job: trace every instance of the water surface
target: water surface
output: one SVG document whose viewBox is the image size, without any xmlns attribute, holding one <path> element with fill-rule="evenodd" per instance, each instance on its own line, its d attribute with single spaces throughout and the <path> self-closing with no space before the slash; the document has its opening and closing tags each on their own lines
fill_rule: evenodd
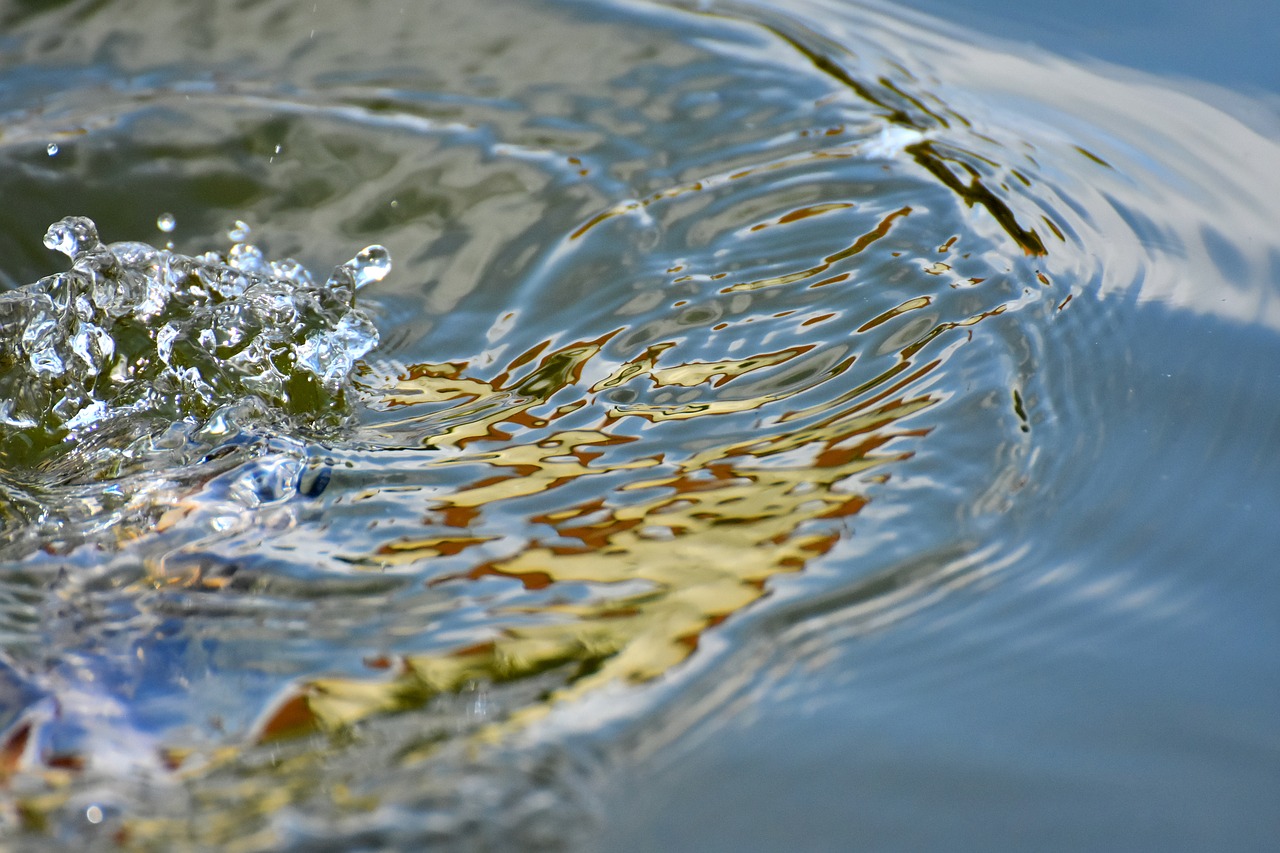
<svg viewBox="0 0 1280 853">
<path fill-rule="evenodd" d="M 272 394 L 227 361 L 228 409 L 171 396 L 100 422 L 44 423 L 39 453 L 5 455 L 0 694 L 5 829 L 16 844 L 282 848 L 717 849 L 1264 848 L 1276 834 L 1277 578 L 1272 568 L 1280 346 L 1277 116 L 1240 95 L 1225 110 L 1167 81 L 974 40 L 907 11 L 848 3 L 253 4 L 196 11 L 122 3 L 0 7 L 0 198 L 0 283 L 18 299 L 65 266 L 40 243 L 48 225 L 70 214 L 91 217 L 105 241 L 138 241 L 229 264 L 249 236 L 273 280 L 305 286 L 372 243 L 388 247 L 392 269 L 282 344 L 271 368 L 327 392 Z M 4 364 L 10 388 L 42 376 L 36 344 Z M 331 331 L 357 313 L 377 327 L 377 349 Z M 112 349 L 114 382 L 157 368 L 157 342 L 130 374 Z M 318 337 L 351 344 L 350 357 L 317 361 Z"/>
</svg>

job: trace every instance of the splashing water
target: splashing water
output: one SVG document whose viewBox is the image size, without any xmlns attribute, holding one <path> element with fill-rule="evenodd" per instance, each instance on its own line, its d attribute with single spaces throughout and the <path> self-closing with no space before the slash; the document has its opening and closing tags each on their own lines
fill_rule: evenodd
<svg viewBox="0 0 1280 853">
<path fill-rule="evenodd" d="M 256 399 L 268 409 L 321 424 L 334 422 L 343 416 L 347 383 L 354 363 L 378 345 L 378 333 L 371 320 L 355 306 L 355 290 L 389 273 L 389 254 L 381 246 L 369 246 L 319 285 L 296 260 L 268 261 L 256 246 L 237 242 L 228 253 L 188 257 L 142 243 L 103 244 L 91 219 L 70 216 L 49 227 L 44 245 L 71 258 L 72 269 L 0 296 L 0 423 L 7 427 L 0 441 L 0 467 L 31 468 L 85 436 L 131 418 L 164 423 L 206 424 L 218 413 Z"/>
</svg>

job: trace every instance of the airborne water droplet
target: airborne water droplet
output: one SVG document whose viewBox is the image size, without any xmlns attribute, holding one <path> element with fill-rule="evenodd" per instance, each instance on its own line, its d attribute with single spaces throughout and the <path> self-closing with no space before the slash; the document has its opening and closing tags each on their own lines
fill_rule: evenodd
<svg viewBox="0 0 1280 853">
<path fill-rule="evenodd" d="M 166 212 L 160 215 L 156 221 L 157 228 L 164 233 L 172 233 L 176 226 L 176 220 L 173 214 Z"/>
<path fill-rule="evenodd" d="M 95 223 L 85 217 L 67 217 L 50 226 L 44 238 L 44 245 L 48 248 L 62 253 L 73 259 L 81 252 L 95 248 L 100 242 Z"/>
<path fill-rule="evenodd" d="M 46 147 L 47 154 L 51 157 L 55 156 L 59 153 L 60 149 L 59 145 L 55 142 L 50 142 Z"/>
<path fill-rule="evenodd" d="M 389 274 L 392 264 L 390 253 L 383 245 L 375 244 L 367 247 L 344 265 L 350 269 L 353 275 L 355 286 L 358 289 L 372 283 L 380 281 Z"/>
<path fill-rule="evenodd" d="M 250 226 L 245 222 L 237 219 L 227 233 L 227 238 L 236 243 L 241 243 L 248 239 L 251 232 Z"/>
</svg>

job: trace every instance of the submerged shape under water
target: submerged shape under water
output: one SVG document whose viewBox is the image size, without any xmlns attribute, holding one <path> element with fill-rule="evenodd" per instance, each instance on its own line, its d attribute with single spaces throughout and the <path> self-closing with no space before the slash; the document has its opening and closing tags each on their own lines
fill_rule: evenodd
<svg viewBox="0 0 1280 853">
<path fill-rule="evenodd" d="M 1215 126 L 1241 147 L 1240 163 L 1275 157 L 1275 146 L 1196 100 L 961 42 L 928 23 L 855 3 L 428 2 L 385 15 L 347 4 L 149 7 L 147 32 L 120 40 L 132 2 L 0 11 L 0 196 L 33 199 L 21 223 L 0 227 L 0 819 L 12 838 L 32 848 L 111 843 L 136 849 L 590 849 L 598 829 L 641 850 L 652 829 L 626 832 L 646 804 L 663 813 L 663 785 L 616 791 L 611 781 L 645 762 L 679 764 L 684 754 L 761 715 L 835 710 L 848 723 L 809 733 L 799 725 L 756 761 L 796 764 L 798 792 L 827 757 L 813 747 L 865 723 L 867 733 L 927 715 L 935 688 L 967 684 L 974 672 L 1037 669 L 1055 659 L 1027 650 L 1182 623 L 1170 577 L 1193 602 L 1203 592 L 1175 560 L 1157 578 L 1126 534 L 1154 524 L 1132 490 L 1146 470 L 1126 457 L 1194 459 L 1180 444 L 1130 441 L 1115 414 L 1175 368 L 1149 366 L 1168 311 L 1236 324 L 1267 341 L 1278 324 L 1259 281 L 1273 275 L 1280 253 L 1261 215 L 1275 205 L 1235 163 L 1207 161 L 1191 128 Z M 25 234 L 71 209 L 84 209 L 107 233 L 143 234 L 163 219 L 197 246 L 237 222 L 226 254 L 186 254 L 136 243 L 102 244 L 87 217 L 61 220 L 46 242 L 72 258 L 72 270 L 49 276 Z M 253 242 L 299 258 L 325 257 L 335 244 L 373 245 L 318 283 L 298 261 L 271 261 Z M 1013 770 L 1056 796 L 1060 778 L 1102 783 L 1112 776 L 1088 762 Z M 829 760 L 856 768 L 878 746 L 907 755 L 917 733 L 870 735 Z M 1166 511 L 1196 513 L 1230 491 L 1191 463 L 1172 472 L 1208 491 Z M 707 796 L 783 774 L 729 772 L 692 785 Z M 712 814 L 726 846 L 764 807 Z M 952 800 L 927 800 L 930 765 L 903 786 L 944 817 Z M 840 814 L 893 788 L 840 791 Z M 1101 704 L 1084 697 L 1064 711 L 1083 720 Z M 76 40 L 40 37 L 74 20 Z"/>
</svg>

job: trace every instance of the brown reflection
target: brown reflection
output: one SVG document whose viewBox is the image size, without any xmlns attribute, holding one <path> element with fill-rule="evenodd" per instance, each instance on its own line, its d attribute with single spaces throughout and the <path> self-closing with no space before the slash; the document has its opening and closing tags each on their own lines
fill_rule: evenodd
<svg viewBox="0 0 1280 853">
<path fill-rule="evenodd" d="M 454 692 L 473 682 L 502 682 L 565 666 L 564 683 L 542 702 L 520 709 L 498 729 L 529 722 L 556 704 L 612 681 L 636 682 L 655 678 L 688 657 L 706 629 L 767 594 L 766 580 L 778 574 L 798 571 L 840 540 L 840 519 L 856 514 L 867 502 L 857 487 L 857 474 L 911 454 L 888 446 L 896 439 L 926 431 L 893 428 L 897 421 L 932 404 L 930 397 L 898 397 L 881 403 L 852 405 L 807 428 L 705 451 L 663 473 L 629 482 L 619 492 L 654 494 L 637 504 L 596 499 L 571 504 L 535 519 L 555 530 L 555 536 L 535 540 L 514 556 L 485 562 L 446 583 L 461 584 L 492 575 L 514 578 L 533 591 L 567 583 L 642 586 L 643 590 L 587 603 L 548 603 L 519 612 L 539 617 L 535 624 L 511 624 L 487 643 L 442 654 L 403 656 L 390 679 L 327 678 L 308 681 L 289 694 L 261 724 L 255 737 L 266 740 L 297 732 L 300 720 L 317 729 L 335 732 L 370 716 L 409 710 L 439 694 Z M 443 507 L 476 507 L 538 492 L 548 493 L 574 479 L 611 470 L 565 459 L 587 447 L 618 440 L 601 431 L 561 434 L 535 445 L 518 445 L 489 454 L 491 464 L 508 472 L 441 499 Z M 772 457 L 800 450 L 806 459 L 775 466 Z"/>
<path fill-rule="evenodd" d="M 716 189 L 737 181 L 782 170 L 795 168 L 828 160 L 840 160 L 852 158 L 858 155 L 859 148 L 855 145 L 846 145 L 808 152 L 798 155 L 784 157 L 752 167 L 725 172 L 662 190 L 640 199 L 621 202 L 591 218 L 570 235 L 571 241 L 580 239 L 597 226 L 609 220 L 650 206 L 657 203 L 693 193 Z"/>
<path fill-rule="evenodd" d="M 858 330 L 859 333 L 868 331 L 881 325 L 909 311 L 919 309 L 930 305 L 932 301 L 931 297 L 923 296 L 911 299 L 863 324 Z"/>
<path fill-rule="evenodd" d="M 940 110 L 929 107 L 922 98 L 911 94 L 887 77 L 881 76 L 876 82 L 882 92 L 859 80 L 832 57 L 769 21 L 756 22 L 811 61 L 815 67 L 847 88 L 863 101 L 881 110 L 883 119 L 892 124 L 924 132 L 934 125 L 949 130 L 953 120 L 971 130 L 973 125 L 962 115 L 944 107 Z M 960 156 L 977 157 L 971 152 L 955 150 L 955 156 L 943 154 L 934 142 L 925 140 L 905 147 L 904 151 L 918 164 L 961 198 L 969 206 L 978 205 L 986 209 L 1007 234 L 1029 255 L 1036 256 L 1047 254 L 1043 242 L 1034 230 L 1021 225 L 1009 205 L 985 184 L 976 170 Z M 1105 162 L 1081 148 L 1076 148 L 1081 154 L 1105 166 Z M 909 79 L 911 74 L 899 66 L 896 71 Z M 963 175 L 959 175 L 947 164 L 955 164 Z M 1026 184 L 1025 176 L 1015 172 Z"/>
<path fill-rule="evenodd" d="M 904 346 L 895 364 L 835 398 L 779 414 L 758 436 L 713 445 L 679 460 L 644 453 L 650 443 L 624 433 L 620 425 L 634 416 L 665 430 L 664 422 L 770 407 L 784 392 L 671 406 L 616 406 L 597 427 L 531 434 L 538 437 L 442 460 L 440 466 L 484 464 L 487 474 L 431 500 L 428 516 L 448 520 L 454 532 L 388 542 L 350 560 L 368 568 L 399 566 L 471 548 L 490 540 L 480 530 L 490 510 L 536 494 L 542 508 L 529 519 L 540 530 L 509 556 L 481 558 L 468 569 L 430 582 L 465 595 L 468 583 L 505 577 L 524 588 L 529 602 L 490 613 L 495 628 L 488 640 L 441 652 L 383 658 L 378 678 L 342 676 L 305 680 L 280 699 L 255 728 L 254 740 L 271 741 L 305 731 L 340 732 L 373 717 L 404 712 L 474 684 L 493 684 L 553 673 L 554 686 L 541 698 L 486 726 L 481 736 L 493 739 L 609 682 L 641 683 L 661 676 L 696 650 L 705 631 L 767 595 L 771 577 L 801 570 L 847 535 L 846 520 L 865 507 L 868 471 L 913 455 L 905 439 L 922 437 L 932 428 L 901 421 L 934 405 L 935 397 L 910 390 L 941 363 L 916 359 L 939 336 L 1001 313 L 1002 306 L 961 321 L 939 323 Z M 812 348 L 796 347 L 728 361 L 658 366 L 674 343 L 654 344 L 588 390 L 596 394 L 640 376 L 660 385 L 720 387 L 738 377 L 785 363 Z M 582 376 L 582 352 L 598 350 L 600 341 L 555 350 L 543 345 L 512 363 L 539 365 L 525 379 L 513 379 L 515 366 L 502 373 L 502 384 L 525 388 L 535 377 L 555 375 L 543 388 L 542 398 Z M 445 379 L 458 395 L 497 394 L 499 383 L 462 383 L 455 372 L 435 366 L 408 370 L 392 395 L 403 406 L 407 389 L 426 383 L 430 399 Z M 629 470 L 622 484 L 586 497 L 571 484 Z M 542 423 L 523 403 L 480 417 L 491 435 L 498 420 L 516 415 Z M 864 324 L 863 332 L 931 303 L 920 296 Z"/>
<path fill-rule="evenodd" d="M 835 211 L 849 209 L 854 207 L 853 203 L 844 202 L 834 202 L 805 206 L 794 210 L 765 222 L 758 223 L 750 227 L 752 232 L 760 231 L 776 226 L 789 224 L 809 218 Z"/>
<path fill-rule="evenodd" d="M 849 246 L 824 258 L 821 263 L 795 272 L 737 284 L 724 288 L 721 292 L 751 291 L 769 287 L 797 282 L 825 272 L 833 265 L 861 253 L 874 243 L 887 235 L 896 220 L 908 216 L 912 211 L 912 207 L 906 206 L 888 214 L 871 230 L 855 239 Z M 836 278 L 813 285 L 832 284 Z"/>
<path fill-rule="evenodd" d="M 572 404 L 552 412 L 546 418 L 532 417 L 529 412 L 559 390 L 577 383 L 585 366 L 618 331 L 613 331 L 591 341 L 578 341 L 548 352 L 552 342 L 544 341 L 519 356 L 498 376 L 488 381 L 460 376 L 466 366 L 454 363 L 414 365 L 398 376 L 381 376 L 370 370 L 363 371 L 359 386 L 371 397 L 367 403 L 372 409 L 395 410 L 441 403 L 451 419 L 437 428 L 423 442 L 435 447 L 464 447 L 478 440 L 507 441 L 512 435 L 498 426 L 504 422 L 538 428 L 580 407 Z M 385 422 L 380 428 L 391 434 L 404 431 L 420 435 L 421 412 L 416 412 L 402 420 Z"/>
<path fill-rule="evenodd" d="M 954 192 L 970 206 L 976 204 L 985 208 L 996 221 L 1023 250 L 1027 255 L 1038 256 L 1046 254 L 1045 246 L 1035 230 L 1024 228 L 1019 222 L 1009 205 L 984 184 L 977 170 L 970 164 L 955 156 L 946 156 L 940 153 L 937 146 L 929 140 L 907 146 L 904 150 L 921 166 Z M 967 178 L 967 182 L 947 164 L 954 163 Z"/>
</svg>

